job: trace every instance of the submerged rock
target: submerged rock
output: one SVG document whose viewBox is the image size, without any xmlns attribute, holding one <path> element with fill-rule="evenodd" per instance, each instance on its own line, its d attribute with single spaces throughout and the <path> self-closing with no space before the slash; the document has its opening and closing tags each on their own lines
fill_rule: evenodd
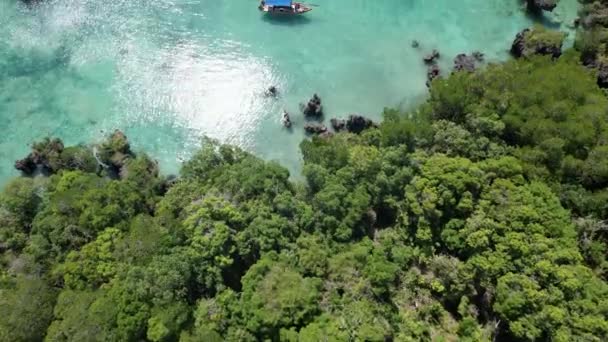
<svg viewBox="0 0 608 342">
<path fill-rule="evenodd" d="M 32 6 L 37 5 L 45 0 L 19 0 L 23 3 L 29 7 Z"/>
<path fill-rule="evenodd" d="M 554 58 L 558 58 L 561 54 L 561 50 L 565 36 L 565 34 L 560 32 L 550 31 L 541 27 L 535 27 L 534 29 L 526 28 L 517 34 L 512 44 L 511 53 L 515 58 L 526 57 L 536 54 L 545 55 L 550 55 Z"/>
<path fill-rule="evenodd" d="M 411 43 L 411 47 L 414 48 L 418 48 L 420 45 L 418 41 L 417 40 L 413 40 Z"/>
</svg>

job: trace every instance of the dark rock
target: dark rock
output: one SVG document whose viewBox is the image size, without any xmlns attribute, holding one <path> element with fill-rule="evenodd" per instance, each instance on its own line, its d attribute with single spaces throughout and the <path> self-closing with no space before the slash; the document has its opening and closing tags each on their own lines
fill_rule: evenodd
<svg viewBox="0 0 608 342">
<path fill-rule="evenodd" d="M 358 115 L 350 115 L 346 123 L 346 128 L 349 132 L 354 133 L 359 133 L 366 129 L 377 126 L 373 121 L 362 116 Z"/>
<path fill-rule="evenodd" d="M 438 65 L 434 64 L 427 67 L 427 81 L 426 83 L 427 87 L 430 87 L 431 82 L 436 78 L 440 76 L 440 69 Z"/>
<path fill-rule="evenodd" d="M 61 154 L 64 149 L 63 142 L 59 139 L 44 138 L 45 139 L 32 145 L 32 151 L 24 158 L 15 162 L 15 168 L 27 175 L 31 175 L 38 170 L 42 171 L 45 174 L 52 174 L 61 168 Z"/>
<path fill-rule="evenodd" d="M 511 49 L 510 51 L 513 56 L 518 58 L 523 56 L 525 51 L 526 51 L 525 36 L 526 33 L 530 32 L 530 28 L 527 28 L 516 34 L 516 36 L 512 44 Z"/>
<path fill-rule="evenodd" d="M 25 175 L 31 175 L 37 170 L 37 166 L 35 162 L 32 159 L 30 154 L 26 158 L 15 161 L 14 167 Z"/>
<path fill-rule="evenodd" d="M 472 55 L 476 60 L 478 62 L 483 62 L 485 57 L 484 53 L 483 53 L 479 51 L 474 51 L 472 54 Z"/>
<path fill-rule="evenodd" d="M 115 130 L 104 143 L 99 146 L 98 155 L 97 157 L 102 166 L 106 167 L 109 172 L 111 177 L 121 175 L 121 169 L 126 165 L 127 161 L 136 156 L 130 149 L 130 145 L 126 136 L 121 130 Z"/>
<path fill-rule="evenodd" d="M 79 145 L 75 146 L 71 146 L 67 147 L 62 151 L 58 160 L 55 164 L 55 168 L 65 170 L 80 170 L 86 172 L 96 172 L 98 165 L 90 148 L 90 147 L 83 145 Z"/>
<path fill-rule="evenodd" d="M 330 121 L 332 128 L 337 132 L 344 130 L 346 127 L 346 120 L 342 119 L 332 118 Z"/>
<path fill-rule="evenodd" d="M 281 121 L 284 127 L 289 128 L 291 128 L 292 124 L 289 113 L 288 112 L 284 110 L 283 113 L 283 115 Z"/>
<path fill-rule="evenodd" d="M 529 11 L 530 10 L 534 12 L 547 11 L 553 11 L 557 5 L 557 0 L 526 0 Z"/>
<path fill-rule="evenodd" d="M 315 134 L 319 135 L 327 132 L 328 131 L 326 126 L 322 124 L 316 123 L 306 123 L 304 127 L 305 130 L 307 134 Z"/>
<path fill-rule="evenodd" d="M 440 54 L 437 50 L 433 50 L 432 52 L 424 57 L 423 56 L 423 61 L 427 64 L 431 64 L 436 62 L 436 60 L 440 58 Z"/>
<path fill-rule="evenodd" d="M 608 88 L 608 65 L 601 64 L 598 69 L 598 74 L 597 83 L 600 88 Z"/>
<path fill-rule="evenodd" d="M 329 131 L 325 131 L 325 132 L 318 134 L 319 138 L 328 139 L 332 137 L 333 135 L 333 133 Z"/>
<path fill-rule="evenodd" d="M 540 28 L 536 28 L 533 30 L 527 28 L 517 34 L 512 44 L 511 51 L 512 55 L 517 58 L 530 56 L 534 54 L 546 55 L 550 55 L 557 59 L 561 54 L 561 50 L 563 42 L 564 36 L 562 33 L 556 32 L 551 32 Z"/>
<path fill-rule="evenodd" d="M 583 65 L 589 68 L 594 68 L 598 67 L 597 54 L 593 53 L 589 54 L 584 54 L 584 52 L 581 56 L 581 61 Z"/>
<path fill-rule="evenodd" d="M 413 40 L 411 43 L 411 47 L 414 48 L 418 48 L 420 45 L 418 41 L 417 40 Z"/>
<path fill-rule="evenodd" d="M 378 126 L 371 120 L 359 115 L 351 115 L 346 119 L 340 119 L 334 118 L 330 120 L 333 129 L 337 132 L 346 131 L 357 134 L 362 132 L 363 130 Z"/>
<path fill-rule="evenodd" d="M 61 170 L 80 170 L 86 172 L 94 172 L 99 166 L 109 171 L 114 175 L 119 175 L 122 167 L 126 164 L 129 159 L 135 156 L 131 150 L 127 138 L 122 132 L 117 130 L 102 144 L 92 148 L 88 146 L 80 145 L 64 148 L 63 142 L 59 139 L 55 139 L 47 138 L 39 142 L 33 143 L 31 152 L 24 158 L 16 161 L 14 165 L 16 169 L 20 171 L 25 175 L 32 175 L 37 172 L 47 175 L 54 174 Z"/>
<path fill-rule="evenodd" d="M 275 86 L 271 86 L 264 92 L 265 96 L 270 97 L 274 97 L 278 96 L 278 90 Z"/>
<path fill-rule="evenodd" d="M 475 71 L 476 65 L 475 66 L 476 59 L 475 57 L 464 54 L 460 54 L 455 57 L 454 62 L 454 71 L 466 71 L 471 72 Z"/>
<path fill-rule="evenodd" d="M 311 117 L 318 118 L 322 116 L 323 114 L 323 110 L 320 97 L 316 94 L 313 95 L 313 96 L 303 108 L 303 114 L 307 117 Z"/>
<path fill-rule="evenodd" d="M 175 175 L 170 175 L 166 176 L 160 185 L 160 189 L 159 190 L 161 195 L 163 195 L 176 184 L 179 182 L 179 178 Z"/>
<path fill-rule="evenodd" d="M 577 43 L 576 49 L 580 51 L 580 59 L 583 65 L 595 71 L 597 76 L 597 84 L 603 88 L 608 88 L 608 57 L 605 47 L 605 39 L 608 26 L 608 2 L 603 0 L 601 1 L 581 1 L 582 7 L 579 11 L 580 18 L 575 21 L 574 25 L 581 29 L 580 44 Z"/>
</svg>

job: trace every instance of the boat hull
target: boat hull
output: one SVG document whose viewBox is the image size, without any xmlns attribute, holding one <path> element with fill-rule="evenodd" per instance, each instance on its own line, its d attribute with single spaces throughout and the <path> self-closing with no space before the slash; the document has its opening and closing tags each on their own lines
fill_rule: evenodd
<svg viewBox="0 0 608 342">
<path fill-rule="evenodd" d="M 311 11 L 313 9 L 300 3 L 293 3 L 292 7 L 276 7 L 264 5 L 264 6 L 260 5 L 259 10 L 264 13 L 269 15 L 284 16 L 295 16 L 304 14 Z"/>
</svg>

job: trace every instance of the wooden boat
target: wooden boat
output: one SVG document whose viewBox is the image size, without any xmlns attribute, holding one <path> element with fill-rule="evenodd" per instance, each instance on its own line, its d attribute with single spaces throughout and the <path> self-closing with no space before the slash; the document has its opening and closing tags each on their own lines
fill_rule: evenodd
<svg viewBox="0 0 608 342">
<path fill-rule="evenodd" d="M 262 0 L 258 8 L 263 12 L 268 14 L 275 15 L 298 15 L 303 14 L 312 10 L 312 8 L 302 3 L 298 2 L 294 2 L 291 0 Z"/>
</svg>

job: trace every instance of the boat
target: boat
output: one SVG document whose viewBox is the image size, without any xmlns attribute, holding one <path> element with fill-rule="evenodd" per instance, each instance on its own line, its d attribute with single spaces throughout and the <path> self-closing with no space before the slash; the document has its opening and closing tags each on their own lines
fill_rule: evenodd
<svg viewBox="0 0 608 342">
<path fill-rule="evenodd" d="M 299 15 L 303 14 L 312 10 L 312 8 L 303 3 L 298 2 L 294 2 L 291 0 L 262 0 L 258 8 L 263 12 L 268 14 L 277 15 Z"/>
</svg>

